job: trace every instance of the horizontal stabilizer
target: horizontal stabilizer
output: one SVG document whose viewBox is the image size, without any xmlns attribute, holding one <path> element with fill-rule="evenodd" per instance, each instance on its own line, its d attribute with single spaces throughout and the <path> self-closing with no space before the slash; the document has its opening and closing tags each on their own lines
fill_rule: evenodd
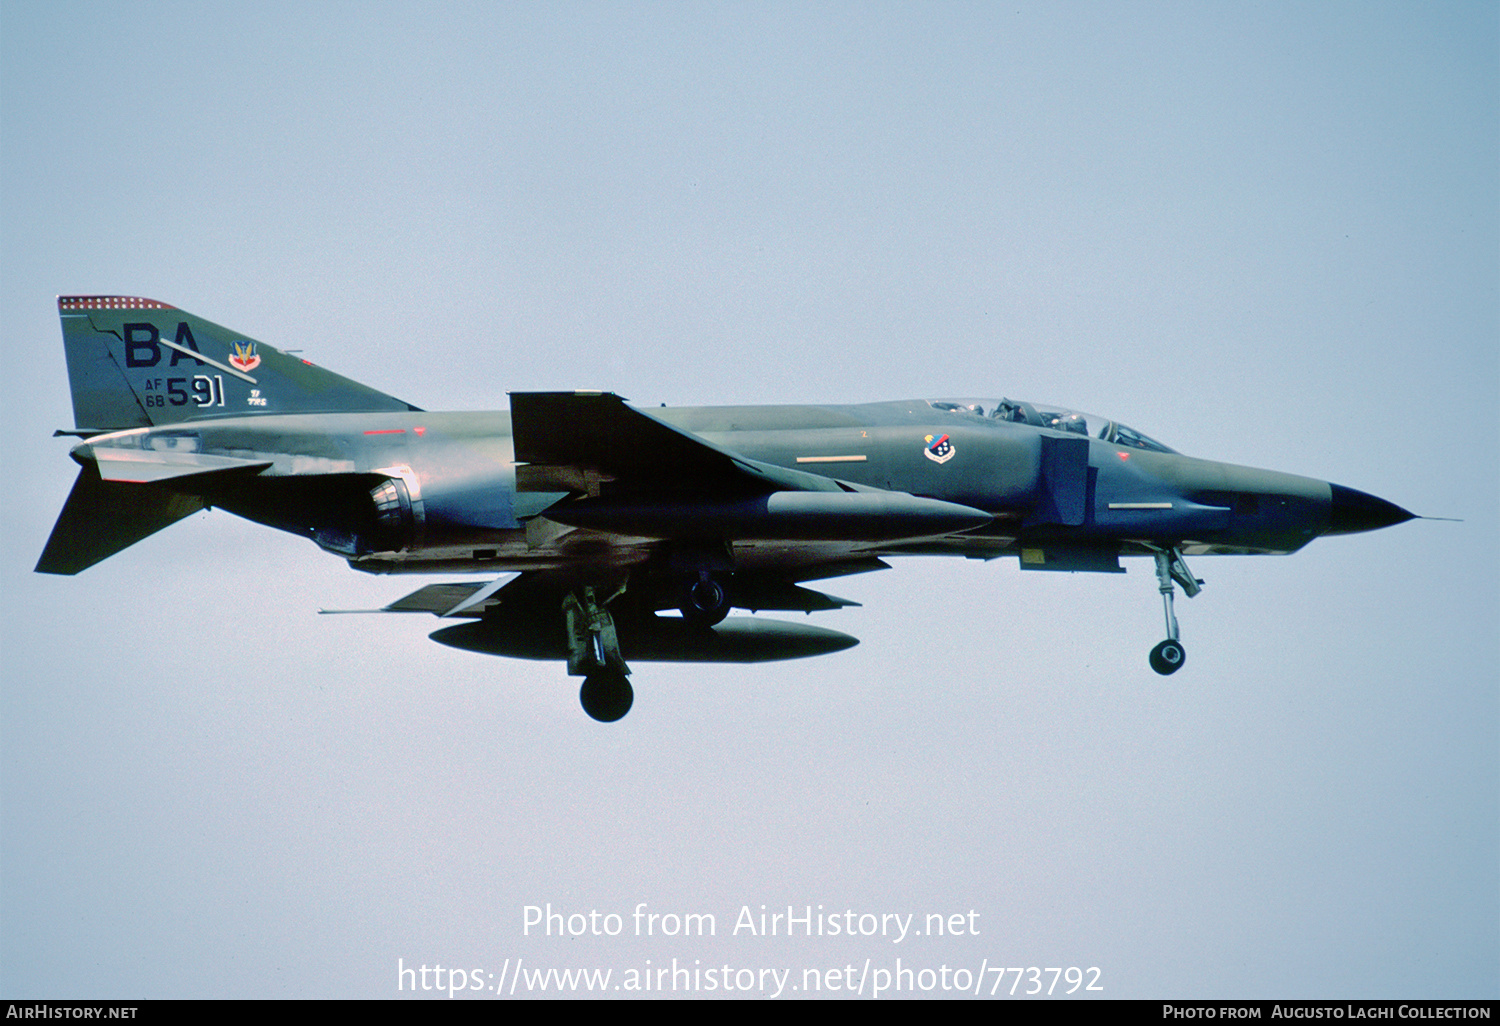
<svg viewBox="0 0 1500 1026">
<path fill-rule="evenodd" d="M 200 498 L 146 485 L 102 480 L 96 465 L 90 463 L 83 466 L 36 567 L 37 572 L 70 575 L 76 574 L 206 506 Z"/>
</svg>

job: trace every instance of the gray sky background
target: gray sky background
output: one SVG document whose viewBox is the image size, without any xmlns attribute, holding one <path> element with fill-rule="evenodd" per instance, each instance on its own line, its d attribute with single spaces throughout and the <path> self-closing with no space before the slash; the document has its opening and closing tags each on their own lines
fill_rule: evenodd
<svg viewBox="0 0 1500 1026">
<path fill-rule="evenodd" d="M 1495 451 L 1500 388 L 1500 15 L 1493 4 L 49 4 L 0 1 L 0 276 L 8 373 L 0 379 L 10 501 L 0 506 L 0 990 L 6 997 L 397 996 L 397 966 L 611 968 L 678 965 L 805 969 L 1098 966 L 1106 997 L 1494 997 L 1500 994 L 1500 464 Z M 139 294 L 179 306 L 433 410 L 502 408 L 507 390 L 607 387 L 644 404 L 828 402 L 1000 394 L 1112 415 L 1190 454 L 1327 478 L 1460 523 L 1414 522 L 1371 535 L 1321 540 L 1291 558 L 1197 560 L 1204 593 L 1177 605 L 1190 661 L 1168 681 L 1145 665 L 1163 626 L 1154 577 L 1024 574 L 1012 563 L 917 560 L 829 587 L 865 605 L 814 619 L 864 641 L 824 659 L 755 667 L 637 665 L 635 711 L 614 727 L 588 721 L 561 666 L 485 659 L 428 642 L 432 618 L 316 616 L 318 607 L 378 606 L 430 580 L 366 578 L 299 539 L 203 513 L 71 579 L 30 572 L 76 473 L 53 429 L 72 422 L 54 295 Z M 760 909 L 978 914 L 979 936 L 890 939 L 734 935 L 736 913 Z M 569 913 L 648 911 L 716 914 L 714 938 L 523 936 L 523 907 L 550 904 Z"/>
</svg>

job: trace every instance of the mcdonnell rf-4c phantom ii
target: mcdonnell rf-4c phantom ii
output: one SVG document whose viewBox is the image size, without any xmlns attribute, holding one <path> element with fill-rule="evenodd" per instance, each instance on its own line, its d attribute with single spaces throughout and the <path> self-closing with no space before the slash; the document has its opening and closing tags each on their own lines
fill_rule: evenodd
<svg viewBox="0 0 1500 1026">
<path fill-rule="evenodd" d="M 211 507 L 302 536 L 367 573 L 490 573 L 481 584 L 430 584 L 380 611 L 431 613 L 463 622 L 434 631 L 432 639 L 465 650 L 523 658 L 565 660 L 589 715 L 606 722 L 624 716 L 633 701 L 628 660 L 757 661 L 823 654 L 856 644 L 847 634 L 801 624 L 727 615 L 731 609 L 814 612 L 856 604 L 806 587 L 806 583 L 885 568 L 892 555 L 1013 556 L 1025 570 L 1122 573 L 1121 555 L 1154 559 L 1168 636 L 1149 653 L 1152 669 L 1170 675 L 1185 663 L 1172 601 L 1177 586 L 1191 598 L 1202 586 L 1184 559 L 1205 554 L 1286 554 L 1321 536 L 1375 530 L 1415 516 L 1384 499 L 1325 481 L 1188 457 L 1115 420 L 1013 399 L 912 400 L 856 405 L 640 409 L 609 392 L 510 393 L 510 412 L 429 412 L 155 300 L 115 296 L 67 296 L 58 298 L 75 418 L 73 458 L 82 467 L 36 569 L 73 575 L 194 512 Z"/>
</svg>

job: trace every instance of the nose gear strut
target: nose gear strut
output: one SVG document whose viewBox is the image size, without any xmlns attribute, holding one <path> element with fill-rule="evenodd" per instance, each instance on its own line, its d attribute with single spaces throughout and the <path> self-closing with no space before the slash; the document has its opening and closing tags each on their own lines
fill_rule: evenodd
<svg viewBox="0 0 1500 1026">
<path fill-rule="evenodd" d="M 1167 638 L 1152 649 L 1149 659 L 1152 669 L 1160 675 L 1171 675 L 1185 663 L 1185 650 L 1179 640 L 1179 631 L 1174 609 L 1174 582 L 1181 585 L 1186 596 L 1191 598 L 1198 594 L 1204 582 L 1194 577 L 1177 548 L 1163 549 L 1152 547 L 1160 592 L 1163 597 Z"/>
</svg>

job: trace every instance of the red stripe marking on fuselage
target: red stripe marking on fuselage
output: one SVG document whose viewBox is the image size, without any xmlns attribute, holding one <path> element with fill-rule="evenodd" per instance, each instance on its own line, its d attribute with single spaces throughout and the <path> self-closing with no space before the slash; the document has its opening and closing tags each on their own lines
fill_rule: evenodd
<svg viewBox="0 0 1500 1026">
<path fill-rule="evenodd" d="M 406 429 L 402 428 L 396 429 L 389 429 L 367 430 L 363 432 L 366 435 L 373 435 L 392 434 L 405 433 Z"/>
</svg>

